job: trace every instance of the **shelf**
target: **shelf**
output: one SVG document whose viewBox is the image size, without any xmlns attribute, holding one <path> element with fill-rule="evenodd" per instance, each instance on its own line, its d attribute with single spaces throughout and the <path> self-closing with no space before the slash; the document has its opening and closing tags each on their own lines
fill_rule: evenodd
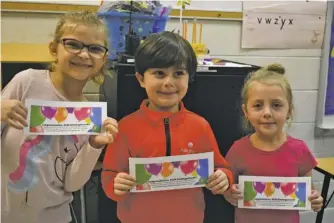
<svg viewBox="0 0 334 223">
<path fill-rule="evenodd" d="M 30 12 L 49 12 L 53 13 L 58 12 L 58 13 L 70 11 L 86 11 L 84 10 L 95 12 L 98 10 L 99 6 L 89 5 L 83 5 L 63 4 L 41 3 L 36 3 L 14 2 L 1 2 L 1 11 L 10 11 L 23 12 L 21 11 Z M 223 11 L 189 10 L 185 9 L 183 12 L 183 17 L 192 17 L 211 19 L 234 20 L 242 20 L 243 16 L 242 12 Z M 180 13 L 180 9 L 172 9 L 170 16 L 173 17 L 179 17 Z"/>
<path fill-rule="evenodd" d="M 39 62 L 37 63 L 44 62 L 51 62 L 53 59 L 50 54 L 48 48 L 48 44 L 25 43 L 24 43 L 1 43 L 1 62 Z"/>
</svg>

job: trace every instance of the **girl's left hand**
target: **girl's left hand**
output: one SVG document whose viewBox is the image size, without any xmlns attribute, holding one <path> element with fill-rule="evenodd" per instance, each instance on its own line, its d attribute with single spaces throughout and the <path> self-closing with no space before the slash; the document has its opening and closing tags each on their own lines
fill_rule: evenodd
<svg viewBox="0 0 334 223">
<path fill-rule="evenodd" d="M 227 175 L 221 170 L 217 170 L 210 176 L 209 177 L 208 182 L 206 188 L 212 191 L 213 194 L 222 194 L 228 189 L 229 185 L 229 181 Z"/>
<path fill-rule="evenodd" d="M 112 118 L 107 118 L 104 122 L 102 128 L 105 132 L 105 134 L 90 136 L 89 140 L 89 144 L 94 148 L 103 148 L 104 145 L 112 143 L 116 137 L 118 132 L 118 124 L 116 120 Z"/>
<path fill-rule="evenodd" d="M 318 191 L 314 190 L 312 190 L 311 194 L 308 199 L 309 199 L 310 203 L 311 201 L 311 206 L 312 210 L 316 212 L 320 211 L 323 205 L 323 199 L 319 193 Z"/>
</svg>

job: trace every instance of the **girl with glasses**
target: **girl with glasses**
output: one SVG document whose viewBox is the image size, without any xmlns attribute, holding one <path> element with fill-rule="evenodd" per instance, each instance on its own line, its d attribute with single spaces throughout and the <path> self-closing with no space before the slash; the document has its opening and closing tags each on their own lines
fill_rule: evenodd
<svg viewBox="0 0 334 223">
<path fill-rule="evenodd" d="M 53 40 L 49 43 L 49 50 L 54 59 L 51 71 L 29 69 L 18 73 L 2 91 L 1 126 L 2 131 L 1 156 L 6 158 L 1 161 L 2 190 L 1 211 L 2 222 L 49 223 L 71 222 L 70 204 L 73 199 L 72 192 L 81 189 L 90 177 L 92 172 L 105 145 L 113 142 L 118 130 L 116 119 L 107 118 L 102 125 L 107 134 L 94 136 L 30 136 L 24 135 L 22 128 L 26 126 L 27 110 L 24 103 L 27 98 L 53 101 L 87 101 L 83 93 L 83 89 L 89 79 L 101 85 L 107 72 L 106 64 L 108 51 L 107 42 L 107 33 L 104 25 L 95 14 L 87 12 L 75 12 L 63 16 L 57 24 Z"/>
</svg>

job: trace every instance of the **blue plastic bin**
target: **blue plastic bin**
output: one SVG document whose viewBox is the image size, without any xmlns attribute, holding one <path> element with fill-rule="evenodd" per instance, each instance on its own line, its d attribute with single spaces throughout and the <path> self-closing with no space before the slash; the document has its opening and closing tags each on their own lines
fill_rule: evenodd
<svg viewBox="0 0 334 223">
<path fill-rule="evenodd" d="M 106 25 L 108 29 L 109 37 L 109 59 L 113 60 L 117 59 L 117 54 L 125 52 L 125 37 L 129 30 L 129 23 L 130 15 L 129 13 L 113 12 L 105 12 L 103 13 L 98 13 L 98 16 L 104 20 Z M 165 30 L 167 19 L 168 21 L 168 16 L 160 17 L 162 16 L 155 16 L 140 14 L 133 14 L 131 15 L 132 19 L 132 27 L 135 33 L 141 38 L 146 37 L 151 34 L 161 32 Z"/>
</svg>

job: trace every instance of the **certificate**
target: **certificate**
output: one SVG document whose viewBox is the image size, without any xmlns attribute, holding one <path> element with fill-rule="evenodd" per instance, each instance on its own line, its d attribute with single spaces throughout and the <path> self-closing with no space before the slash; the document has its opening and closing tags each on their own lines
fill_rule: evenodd
<svg viewBox="0 0 334 223">
<path fill-rule="evenodd" d="M 208 178 L 214 171 L 213 156 L 213 152 L 207 152 L 209 153 L 204 153 L 185 155 L 150 158 L 129 158 L 129 169 L 130 175 L 136 178 L 137 185 L 130 192 L 142 192 L 155 191 L 179 189 L 202 187 L 206 185 Z"/>
<path fill-rule="evenodd" d="M 299 210 L 311 210 L 311 205 L 307 197 L 311 195 L 311 177 L 267 177 L 245 176 L 239 176 L 239 185 L 240 189 L 243 193 L 243 199 L 238 199 L 238 207 L 241 208 L 264 209 Z"/>
<path fill-rule="evenodd" d="M 24 130 L 26 134 L 33 135 L 78 135 L 82 134 L 89 135 L 96 135 L 102 133 L 102 123 L 107 117 L 107 106 L 105 102 L 75 102 L 53 101 L 47 101 L 27 99 L 25 103 L 28 110 L 28 126 Z"/>
</svg>

